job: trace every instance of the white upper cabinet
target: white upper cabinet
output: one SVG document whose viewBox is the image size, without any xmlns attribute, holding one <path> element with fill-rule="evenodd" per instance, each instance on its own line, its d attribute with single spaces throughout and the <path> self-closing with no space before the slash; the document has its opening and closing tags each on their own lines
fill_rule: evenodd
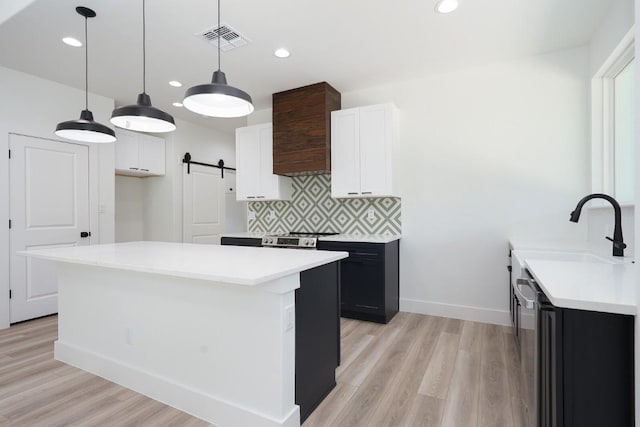
<svg viewBox="0 0 640 427">
<path fill-rule="evenodd" d="M 332 197 L 337 198 L 364 197 L 382 197 L 399 196 L 396 186 L 398 181 L 393 178 L 394 148 L 393 142 L 396 125 L 396 117 L 395 107 L 390 103 L 370 106 L 333 111 L 331 121 L 331 129 Z"/>
<path fill-rule="evenodd" d="M 156 176 L 165 175 L 165 161 L 166 157 L 165 150 L 165 140 L 161 138 L 145 134 L 118 129 L 116 131 L 117 140 L 115 144 L 115 173 L 119 175 L 138 176 Z"/>
<path fill-rule="evenodd" d="M 292 196 L 292 185 L 291 178 L 273 174 L 273 155 L 272 124 L 262 124 L 236 129 L 236 200 L 243 201 L 290 200 Z"/>
</svg>

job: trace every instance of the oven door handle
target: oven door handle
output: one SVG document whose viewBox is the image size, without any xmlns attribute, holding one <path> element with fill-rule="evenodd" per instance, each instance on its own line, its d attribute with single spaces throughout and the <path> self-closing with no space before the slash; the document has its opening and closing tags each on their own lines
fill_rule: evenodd
<svg viewBox="0 0 640 427">
<path fill-rule="evenodd" d="M 522 306 L 526 309 L 535 309 L 535 299 L 530 299 L 524 296 L 522 291 L 522 287 L 525 286 L 529 287 L 534 293 L 536 292 L 535 288 L 529 279 L 523 278 L 518 278 L 514 287 L 514 291 L 520 302 Z"/>
</svg>

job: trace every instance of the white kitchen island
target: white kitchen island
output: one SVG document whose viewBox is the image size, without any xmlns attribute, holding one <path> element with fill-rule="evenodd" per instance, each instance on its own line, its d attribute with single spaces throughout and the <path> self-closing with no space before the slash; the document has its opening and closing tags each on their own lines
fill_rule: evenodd
<svg viewBox="0 0 640 427">
<path fill-rule="evenodd" d="M 279 249 L 150 242 L 134 242 L 105 245 L 48 249 L 26 252 L 26 256 L 55 261 L 57 265 L 59 297 L 59 337 L 55 344 L 56 359 L 108 379 L 219 426 L 298 426 L 300 422 L 299 408 L 294 401 L 295 345 L 295 290 L 300 287 L 300 272 L 347 258 L 348 253 L 310 250 Z"/>
</svg>

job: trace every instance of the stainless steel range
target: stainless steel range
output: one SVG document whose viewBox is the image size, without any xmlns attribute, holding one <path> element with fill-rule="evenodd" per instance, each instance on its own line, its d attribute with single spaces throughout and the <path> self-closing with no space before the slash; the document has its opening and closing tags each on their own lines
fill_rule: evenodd
<svg viewBox="0 0 640 427">
<path fill-rule="evenodd" d="M 262 238 L 262 246 L 267 247 L 299 248 L 310 249 L 315 249 L 317 246 L 317 241 L 319 237 L 335 235 L 339 233 L 334 232 L 326 233 L 322 233 L 316 232 L 312 233 L 300 232 L 291 232 L 287 233 L 274 235 L 269 235 Z"/>
</svg>

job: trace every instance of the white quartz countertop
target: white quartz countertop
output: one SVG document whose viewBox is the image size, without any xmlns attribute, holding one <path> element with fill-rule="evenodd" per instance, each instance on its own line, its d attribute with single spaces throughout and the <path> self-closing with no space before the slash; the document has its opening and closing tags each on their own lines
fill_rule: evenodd
<svg viewBox="0 0 640 427">
<path fill-rule="evenodd" d="M 58 248 L 27 251 L 20 253 L 32 257 L 60 262 L 103 267 L 129 271 L 141 272 L 242 285 L 257 285 L 348 257 L 348 253 L 339 251 L 303 250 L 275 248 L 228 246 L 158 242 L 131 242 L 111 244 Z"/>
<path fill-rule="evenodd" d="M 339 234 L 335 235 L 318 237 L 320 241 L 351 242 L 374 243 L 389 243 L 400 239 L 402 235 L 391 235 L 369 234 L 364 235 L 352 234 Z M 264 236 L 272 234 L 282 234 L 280 233 L 250 232 L 238 232 L 234 233 L 228 233 L 222 234 L 222 237 L 243 238 L 253 238 L 262 239 Z"/>
<path fill-rule="evenodd" d="M 376 243 L 389 243 L 399 239 L 402 237 L 399 235 L 384 235 L 370 234 L 366 235 L 348 234 L 339 234 L 331 236 L 324 236 L 319 238 L 320 241 L 348 242 Z"/>
<path fill-rule="evenodd" d="M 637 314 L 636 293 L 636 264 L 612 264 L 589 262 L 552 261 L 548 260 L 532 259 L 527 262 L 528 269 L 553 305 L 560 307 L 632 315 Z"/>
</svg>

